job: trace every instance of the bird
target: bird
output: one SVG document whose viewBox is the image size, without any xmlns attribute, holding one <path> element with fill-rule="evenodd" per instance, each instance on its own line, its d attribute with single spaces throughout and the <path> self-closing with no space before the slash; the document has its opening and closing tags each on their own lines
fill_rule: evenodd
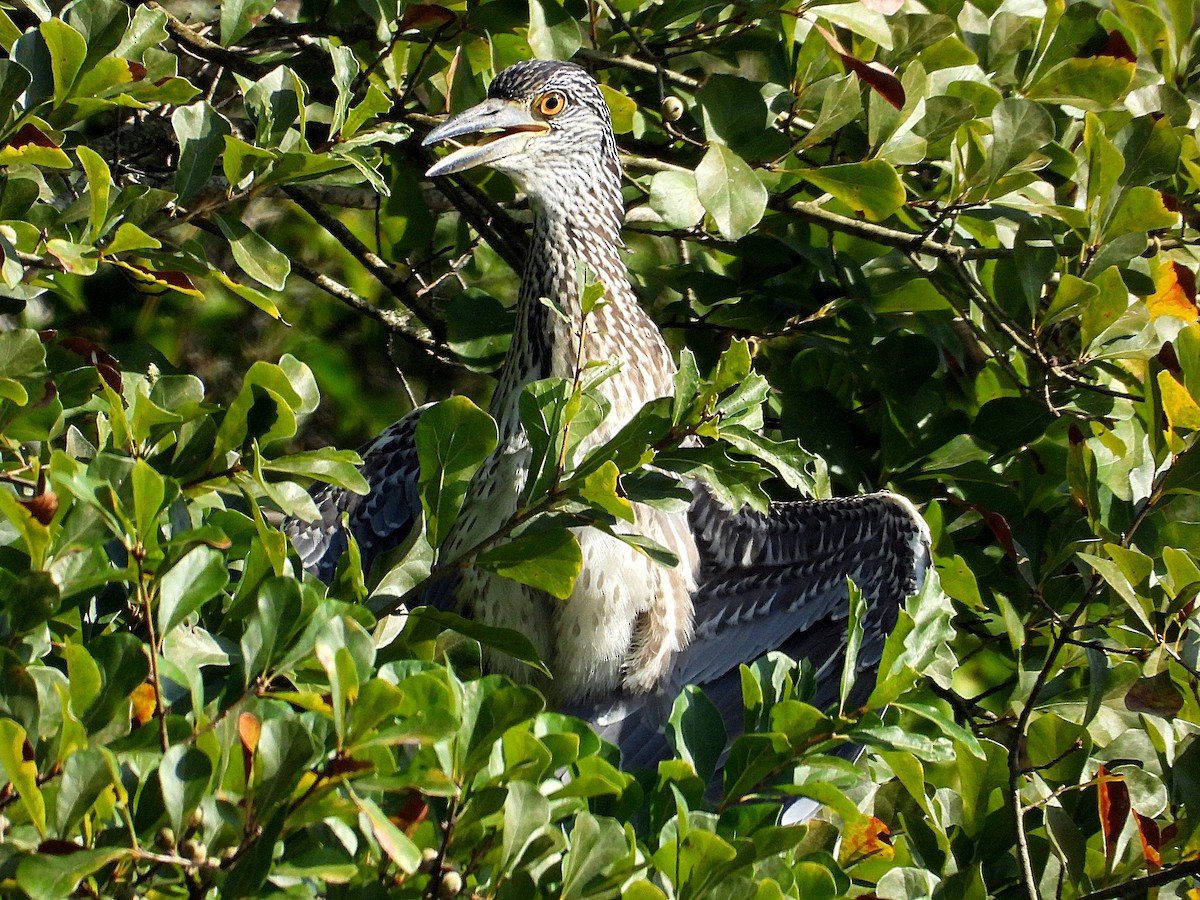
<svg viewBox="0 0 1200 900">
<path fill-rule="evenodd" d="M 595 527 L 576 529 L 584 565 L 566 602 L 470 565 L 460 572 L 455 601 L 460 612 L 487 625 L 517 629 L 527 635 L 553 677 L 538 683 L 553 706 L 589 720 L 601 736 L 617 744 L 626 765 L 650 764 L 670 751 L 662 732 L 674 697 L 689 683 L 711 692 L 732 733 L 742 727 L 738 667 L 776 649 L 818 666 L 818 698 L 836 698 L 837 666 L 847 642 L 848 578 L 861 589 L 867 608 L 856 692 L 864 700 L 899 607 L 920 588 L 930 561 L 930 532 L 915 506 L 899 494 L 880 492 L 838 499 L 774 502 L 767 511 L 726 509 L 702 482 L 695 482 L 688 511 L 673 513 L 635 503 L 636 531 L 669 549 L 680 562 L 671 568 Z M 671 394 L 677 364 L 657 325 L 639 305 L 620 254 L 624 209 L 618 148 L 605 98 L 592 74 L 572 63 L 532 59 L 505 68 L 494 77 L 485 100 L 432 128 L 423 145 L 454 144 L 426 173 L 433 179 L 485 166 L 508 176 L 525 195 L 533 214 L 532 233 L 517 300 L 515 330 L 489 409 L 500 434 L 497 447 L 472 480 L 460 515 L 440 553 L 449 560 L 473 547 L 515 511 L 530 470 L 530 446 L 518 416 L 521 391 L 533 381 L 574 375 L 581 363 L 618 358 L 619 369 L 599 387 L 612 409 L 601 425 L 585 439 L 584 449 L 609 439 L 646 403 Z M 404 540 L 420 520 L 414 433 L 425 407 L 414 410 L 364 448 L 362 471 L 371 488 L 363 497 L 331 486 L 313 494 L 320 516 L 313 523 L 290 519 L 286 527 L 304 567 L 327 582 L 347 544 L 343 516 L 360 549 L 364 566 Z M 497 652 L 484 658 L 489 669 L 522 681 L 539 678 L 528 666 Z M 585 268 L 602 287 L 605 302 L 589 315 L 582 314 L 580 271 Z"/>
</svg>

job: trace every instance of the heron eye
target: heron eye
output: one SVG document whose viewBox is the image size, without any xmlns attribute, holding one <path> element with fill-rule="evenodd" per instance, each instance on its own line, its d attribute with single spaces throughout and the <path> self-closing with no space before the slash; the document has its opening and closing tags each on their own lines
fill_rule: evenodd
<svg viewBox="0 0 1200 900">
<path fill-rule="evenodd" d="M 551 117 L 556 116 L 566 108 L 567 100 L 564 94 L 558 91 L 549 91 L 541 96 L 536 103 L 536 109 L 542 116 Z"/>
</svg>

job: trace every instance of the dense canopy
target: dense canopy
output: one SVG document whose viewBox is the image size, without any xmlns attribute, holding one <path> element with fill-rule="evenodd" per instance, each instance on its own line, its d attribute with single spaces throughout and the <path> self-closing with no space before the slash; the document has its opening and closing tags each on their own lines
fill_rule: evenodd
<svg viewBox="0 0 1200 900">
<path fill-rule="evenodd" d="M 0 892 L 7 896 L 568 897 L 1053 897 L 1184 896 L 1200 868 L 1199 641 L 1194 605 L 1200 586 L 1200 328 L 1196 299 L 1200 49 L 1192 4 L 1177 0 L 782 3 L 502 0 L 436 5 L 343 0 L 207 4 L 21 0 L 0 14 L 0 603 Z M 908 606 L 885 652 L 880 685 L 865 708 L 813 708 L 809 672 L 771 656 L 743 670 L 749 732 L 732 745 L 718 796 L 704 794 L 724 737 L 704 696 L 685 691 L 669 726 L 678 758 L 635 776 L 580 722 L 547 710 L 539 692 L 481 671 L 481 644 L 540 666 L 524 637 L 438 613 L 386 616 L 428 572 L 494 425 L 483 411 L 508 340 L 530 213 L 507 179 L 483 171 L 430 183 L 421 140 L 442 114 L 478 102 L 496 71 L 529 56 L 576 60 L 600 79 L 625 164 L 626 256 L 639 295 L 681 360 L 668 428 L 613 446 L 604 466 L 576 470 L 571 435 L 596 423 L 587 379 L 539 383 L 540 447 L 562 467 L 525 510 L 545 528 L 499 534 L 475 563 L 562 596 L 578 572 L 578 548 L 563 522 L 619 520 L 628 501 L 679 503 L 678 488 L 659 473 L 704 474 L 732 504 L 889 488 L 914 500 L 931 528 L 937 577 Z M 312 482 L 362 487 L 351 448 L 424 401 L 442 401 L 421 443 L 424 527 L 381 585 L 365 580 L 352 548 L 329 588 L 301 573 L 279 523 L 311 511 Z M 778 798 L 799 795 L 824 803 L 821 822 L 778 826 Z M 869 750 L 857 767 L 827 753 L 850 740 Z"/>
</svg>

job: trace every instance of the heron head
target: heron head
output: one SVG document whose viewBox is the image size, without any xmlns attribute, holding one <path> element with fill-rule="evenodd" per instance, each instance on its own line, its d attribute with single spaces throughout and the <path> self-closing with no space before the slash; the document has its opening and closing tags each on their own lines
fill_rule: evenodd
<svg viewBox="0 0 1200 900">
<path fill-rule="evenodd" d="M 459 146 L 428 169 L 427 176 L 454 174 L 483 164 L 509 175 L 525 192 L 538 195 L 540 184 L 559 183 L 557 176 L 565 172 L 615 168 L 617 157 L 609 112 L 596 81 L 581 67 L 568 63 L 532 59 L 506 68 L 492 81 L 486 101 L 455 115 L 433 129 L 422 143 L 426 146 L 450 140 Z"/>
</svg>

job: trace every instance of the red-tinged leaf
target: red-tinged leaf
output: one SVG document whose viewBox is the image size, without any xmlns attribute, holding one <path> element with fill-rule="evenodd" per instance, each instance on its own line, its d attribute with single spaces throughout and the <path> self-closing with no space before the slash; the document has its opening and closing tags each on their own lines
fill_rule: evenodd
<svg viewBox="0 0 1200 900">
<path fill-rule="evenodd" d="M 1179 213 L 1182 208 L 1179 198 L 1172 194 L 1164 192 L 1159 192 L 1165 209 L 1174 213 Z"/>
<path fill-rule="evenodd" d="M 1151 873 L 1156 872 L 1161 866 L 1161 859 L 1160 850 L 1162 843 L 1162 837 L 1157 823 L 1152 819 L 1141 815 L 1134 810 L 1133 813 L 1143 851 L 1144 858 Z"/>
<path fill-rule="evenodd" d="M 77 852 L 83 849 L 80 845 L 70 841 L 51 838 L 41 841 L 37 848 L 37 852 L 48 855 L 57 856 L 69 855 Z"/>
<path fill-rule="evenodd" d="M 445 25 L 455 21 L 456 17 L 454 13 L 444 7 L 430 4 L 414 4 L 406 7 L 403 15 L 398 24 L 397 33 L 403 33 L 409 30 L 415 30 L 428 32 L 437 30 Z"/>
<path fill-rule="evenodd" d="M 855 73 L 865 83 L 877 92 L 889 103 L 897 109 L 903 109 L 906 96 L 900 80 L 889 70 L 878 62 L 866 62 L 855 57 L 846 50 L 834 34 L 815 22 L 814 27 L 824 38 L 846 67 Z"/>
<path fill-rule="evenodd" d="M 56 338 L 58 333 L 57 329 L 46 329 L 38 331 L 39 340 L 43 343 L 47 343 Z"/>
<path fill-rule="evenodd" d="M 148 73 L 146 67 L 141 63 L 134 61 L 127 61 L 128 68 L 131 76 L 131 80 L 136 82 L 144 79 Z"/>
<path fill-rule="evenodd" d="M 1171 315 L 1190 323 L 1200 318 L 1200 310 L 1197 306 L 1196 283 L 1195 273 L 1190 268 L 1173 261 L 1169 261 L 1159 267 L 1155 277 L 1155 292 L 1145 300 L 1151 316 L 1155 318 L 1165 315 Z"/>
<path fill-rule="evenodd" d="M 1112 57 L 1136 63 L 1137 55 L 1121 32 L 1113 29 L 1108 34 L 1106 42 L 1094 55 L 1098 57 L 1103 56 Z"/>
<path fill-rule="evenodd" d="M 1011 528 L 1004 516 L 993 511 L 987 511 L 982 513 L 988 526 L 1009 557 L 1016 562 L 1019 558 L 1013 539 Z"/>
<path fill-rule="evenodd" d="M 59 506 L 58 496 L 52 491 L 46 491 L 26 500 L 19 501 L 22 506 L 26 508 L 39 523 L 45 526 L 50 524 Z"/>
<path fill-rule="evenodd" d="M 49 149 L 59 149 L 59 145 L 33 124 L 26 122 L 7 143 L 6 146 L 18 149 L 29 146 L 34 146 Z"/>
<path fill-rule="evenodd" d="M 132 707 L 131 713 L 134 720 L 140 725 L 144 725 L 151 721 L 155 714 L 157 708 L 155 692 L 153 686 L 147 682 L 137 686 L 132 692 L 130 696 Z"/>
<path fill-rule="evenodd" d="M 1117 840 L 1131 810 L 1129 790 L 1122 777 L 1112 775 L 1102 764 L 1097 771 L 1097 781 L 1099 797 L 1099 815 L 1102 826 L 1106 859 L 1111 865 L 1116 850 Z"/>
</svg>

